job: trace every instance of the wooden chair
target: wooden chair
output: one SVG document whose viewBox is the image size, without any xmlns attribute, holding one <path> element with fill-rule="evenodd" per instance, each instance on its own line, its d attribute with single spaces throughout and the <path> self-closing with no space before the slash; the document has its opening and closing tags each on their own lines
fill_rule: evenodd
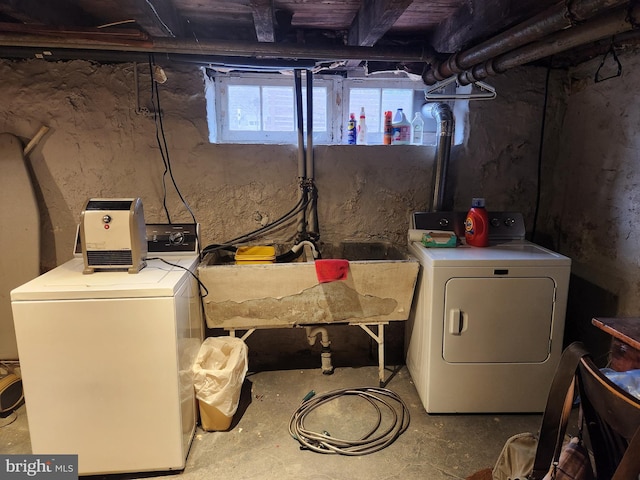
<svg viewBox="0 0 640 480">
<path fill-rule="evenodd" d="M 621 389 L 608 379 L 593 362 L 589 356 L 583 356 L 578 366 L 577 375 L 581 405 L 588 434 L 588 444 L 592 452 L 598 480 L 610 480 L 618 468 L 621 468 L 616 478 L 638 480 L 640 473 L 640 429 L 640 400 Z M 634 438 L 634 446 L 628 447 Z M 628 451 L 629 455 L 624 454 Z"/>
</svg>

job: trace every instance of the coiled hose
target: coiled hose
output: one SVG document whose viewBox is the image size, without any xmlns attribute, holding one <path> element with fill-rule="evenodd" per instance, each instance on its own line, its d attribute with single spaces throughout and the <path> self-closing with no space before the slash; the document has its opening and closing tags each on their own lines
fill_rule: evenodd
<svg viewBox="0 0 640 480">
<path fill-rule="evenodd" d="M 338 454 L 352 456 L 364 455 L 376 452 L 386 447 L 395 441 L 409 427 L 410 417 L 408 408 L 403 400 L 394 392 L 388 389 L 372 387 L 341 389 L 318 395 L 303 401 L 299 408 L 295 411 L 290 420 L 289 429 L 290 435 L 301 444 L 300 448 L 326 454 Z M 377 420 L 374 427 L 359 440 L 346 440 L 333 437 L 326 432 L 320 433 L 308 430 L 304 426 L 304 420 L 313 410 L 335 399 L 348 395 L 358 396 L 368 401 L 374 408 L 377 414 Z M 382 407 L 387 409 L 393 420 L 389 426 L 380 431 L 383 417 Z"/>
</svg>

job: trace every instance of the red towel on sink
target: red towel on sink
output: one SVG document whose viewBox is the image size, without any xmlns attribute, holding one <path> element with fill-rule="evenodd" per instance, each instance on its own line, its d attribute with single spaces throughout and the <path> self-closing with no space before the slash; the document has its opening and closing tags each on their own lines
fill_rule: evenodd
<svg viewBox="0 0 640 480">
<path fill-rule="evenodd" d="M 337 259 L 320 259 L 315 261 L 315 265 L 317 277 L 319 283 L 324 283 L 339 280 L 346 280 L 349 267 L 349 260 Z"/>
</svg>

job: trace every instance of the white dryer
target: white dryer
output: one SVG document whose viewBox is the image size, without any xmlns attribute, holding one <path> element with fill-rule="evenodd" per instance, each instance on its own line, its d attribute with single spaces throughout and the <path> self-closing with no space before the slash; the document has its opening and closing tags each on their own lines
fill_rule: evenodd
<svg viewBox="0 0 640 480">
<path fill-rule="evenodd" d="M 455 248 L 426 248 L 419 242 L 409 241 L 409 250 L 418 260 L 421 266 L 412 312 L 406 326 L 406 363 L 426 411 L 432 413 L 543 412 L 548 391 L 562 351 L 565 316 L 571 261 L 566 257 L 524 239 L 524 222 L 521 214 L 510 212 L 490 212 L 490 246 L 485 248 L 462 245 Z M 465 212 L 418 212 L 413 215 L 412 228 L 428 230 L 453 230 L 463 239 Z"/>
<path fill-rule="evenodd" d="M 197 253 L 182 250 L 185 245 L 165 247 L 156 241 L 146 267 L 134 274 L 123 271 L 109 271 L 83 274 L 84 262 L 80 256 L 11 291 L 11 296 L 33 454 L 77 454 L 79 475 L 174 470 L 183 470 L 196 425 L 196 407 L 191 371 L 191 367 L 202 341 L 203 327 L 199 289 L 195 276 L 199 258 Z"/>
</svg>

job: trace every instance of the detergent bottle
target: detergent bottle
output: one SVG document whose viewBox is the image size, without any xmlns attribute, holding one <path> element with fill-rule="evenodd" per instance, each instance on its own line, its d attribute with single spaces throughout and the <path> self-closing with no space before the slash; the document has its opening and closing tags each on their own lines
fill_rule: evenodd
<svg viewBox="0 0 640 480">
<path fill-rule="evenodd" d="M 485 202 L 484 198 L 473 198 L 471 207 L 467 215 L 465 222 L 465 238 L 468 245 L 479 247 L 487 247 L 489 244 L 488 234 L 489 226 L 489 221 L 487 212 L 485 208 Z"/>
<path fill-rule="evenodd" d="M 392 123 L 393 133 L 392 140 L 392 144 L 397 145 L 406 145 L 410 144 L 411 136 L 411 123 L 407 119 L 404 113 L 402 108 L 398 108 L 398 109 Z"/>
</svg>

